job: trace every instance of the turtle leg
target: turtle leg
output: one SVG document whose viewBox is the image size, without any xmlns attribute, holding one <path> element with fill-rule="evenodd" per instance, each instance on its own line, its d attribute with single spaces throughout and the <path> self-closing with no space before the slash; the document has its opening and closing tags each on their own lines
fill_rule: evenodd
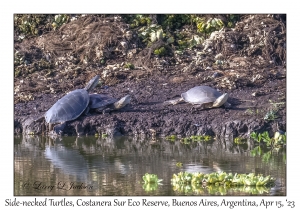
<svg viewBox="0 0 300 210">
<path fill-rule="evenodd" d="M 231 104 L 227 102 L 224 103 L 225 108 L 230 108 L 231 106 Z"/>
<path fill-rule="evenodd" d="M 131 96 L 129 95 L 125 95 L 127 96 L 122 97 L 119 101 L 115 102 L 111 108 L 115 109 L 117 110 L 122 108 L 128 104 L 129 104 L 131 100 Z"/>
<path fill-rule="evenodd" d="M 54 126 L 53 129 L 52 134 L 57 135 L 62 135 L 63 131 L 64 127 L 65 129 L 66 123 L 67 122 L 64 122 L 60 124 Z"/>
<path fill-rule="evenodd" d="M 175 105 L 180 103 L 184 101 L 185 100 L 181 97 L 182 98 L 178 98 L 176 99 L 170 100 L 163 102 L 163 105 L 169 105 L 172 104 L 170 105 Z"/>
<path fill-rule="evenodd" d="M 191 110 L 195 109 L 199 110 L 202 110 L 206 108 L 203 104 L 196 104 L 192 106 Z"/>
<path fill-rule="evenodd" d="M 90 109 L 89 106 L 85 109 L 84 113 L 85 115 L 89 115 L 90 113 L 89 114 Z"/>
<path fill-rule="evenodd" d="M 104 114 L 108 113 L 113 109 L 109 108 L 100 107 L 100 108 L 95 109 L 95 112 Z"/>
<path fill-rule="evenodd" d="M 49 131 L 52 131 L 54 126 L 52 123 L 49 123 L 48 125 Z"/>
<path fill-rule="evenodd" d="M 104 114 L 108 114 L 112 111 L 115 110 L 109 107 L 108 107 L 102 110 L 103 115 Z"/>
</svg>

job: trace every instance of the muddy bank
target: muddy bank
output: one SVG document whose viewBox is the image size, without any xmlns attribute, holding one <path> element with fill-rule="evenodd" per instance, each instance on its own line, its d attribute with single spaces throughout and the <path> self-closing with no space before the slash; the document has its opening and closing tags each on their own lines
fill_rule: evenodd
<svg viewBox="0 0 300 210">
<path fill-rule="evenodd" d="M 185 103 L 167 106 L 163 104 L 164 101 L 179 97 L 181 93 L 197 85 L 202 85 L 195 79 L 190 79 L 176 83 L 171 83 L 171 78 L 166 76 L 160 75 L 143 80 L 134 82 L 126 82 L 110 87 L 104 89 L 99 87 L 95 88 L 94 92 L 108 94 L 114 97 L 119 98 L 127 94 L 132 94 L 132 99 L 131 104 L 118 111 L 114 111 L 109 114 L 104 114 L 92 113 L 88 116 L 84 115 L 75 120 L 69 122 L 63 131 L 65 135 L 95 135 L 95 133 L 104 133 L 112 135 L 138 135 L 153 136 L 153 129 L 156 135 L 181 135 L 185 136 L 205 134 L 219 137 L 222 139 L 232 139 L 239 136 L 247 136 L 253 131 L 261 132 L 267 130 L 271 135 L 279 129 L 285 131 L 286 127 L 285 108 L 281 109 L 276 113 L 277 119 L 269 120 L 264 119 L 266 115 L 274 106 L 270 101 L 274 102 L 285 97 L 285 79 L 271 81 L 259 87 L 251 87 L 229 91 L 229 97 L 228 101 L 232 106 L 228 108 L 223 107 L 204 110 L 192 109 L 192 105 Z M 43 119 L 33 123 L 31 120 L 41 115 L 51 107 L 63 94 L 42 94 L 34 100 L 27 103 L 20 103 L 15 105 L 15 133 L 22 133 L 46 134 L 46 129 Z M 253 92 L 262 94 L 258 96 L 253 96 Z M 213 84 L 206 83 L 205 85 L 213 86 Z"/>
<path fill-rule="evenodd" d="M 165 22 L 138 26 L 131 27 L 124 16 L 75 15 L 70 22 L 66 20 L 59 29 L 20 40 L 20 33 L 15 26 L 14 128 L 15 134 L 25 133 L 47 135 L 48 131 L 42 116 L 56 101 L 70 91 L 83 87 L 94 76 L 99 74 L 101 82 L 92 92 L 106 94 L 119 99 L 129 93 L 132 97 L 131 103 L 122 109 L 108 114 L 91 113 L 68 122 L 63 131 L 63 135 L 95 135 L 95 134 L 156 136 L 181 135 L 185 136 L 196 135 L 212 135 L 224 140 L 233 140 L 236 136 L 248 137 L 251 132 L 269 131 L 271 137 L 277 130 L 286 131 L 286 31 L 285 15 L 240 15 L 238 19 L 230 19 L 230 15 L 212 16 L 198 16 L 209 26 L 213 19 L 223 23 L 210 31 L 203 32 L 189 24 L 173 29 L 163 26 Z M 228 102 L 232 105 L 229 109 L 224 107 L 202 110 L 192 109 L 192 105 L 185 103 L 167 106 L 162 103 L 167 100 L 177 98 L 180 94 L 197 85 L 207 85 L 229 94 Z M 148 33 L 149 29 L 155 32 Z M 153 34 L 159 36 L 153 38 Z M 167 15 L 162 17 L 171 18 Z"/>
</svg>

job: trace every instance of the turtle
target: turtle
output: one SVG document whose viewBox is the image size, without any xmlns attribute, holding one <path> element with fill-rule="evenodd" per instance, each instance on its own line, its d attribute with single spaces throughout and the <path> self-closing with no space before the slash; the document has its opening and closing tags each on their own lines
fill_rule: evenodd
<svg viewBox="0 0 300 210">
<path fill-rule="evenodd" d="M 89 97 L 90 95 L 89 109 L 92 109 L 98 112 L 106 113 L 111 111 L 120 109 L 127 105 L 129 102 L 130 104 L 131 96 L 129 95 L 127 95 L 123 97 L 119 100 L 110 96 L 102 94 L 90 94 Z"/>
<path fill-rule="evenodd" d="M 227 102 L 228 96 L 227 92 L 223 94 L 218 91 L 215 89 L 208 86 L 196 86 L 181 94 L 181 98 L 170 100 L 165 102 L 165 104 L 172 104 L 174 105 L 184 101 L 190 103 L 194 105 L 196 105 L 195 108 L 204 109 L 219 107 L 223 105 L 226 107 L 230 107 L 230 104 Z"/>
<path fill-rule="evenodd" d="M 88 107 L 90 101 L 90 97 L 89 92 L 98 84 L 99 80 L 100 77 L 97 75 L 91 79 L 88 83 L 85 88 L 81 89 L 77 89 L 73 91 L 70 92 L 66 95 L 60 99 L 45 113 L 44 118 L 45 116 L 45 121 L 49 124 L 49 128 L 51 128 L 51 125 L 54 124 L 60 123 L 60 125 L 57 125 L 53 127 L 53 131 L 57 134 L 61 133 L 66 123 L 64 122 L 73 120 L 79 117 L 84 111 L 88 111 L 87 107 Z"/>
</svg>

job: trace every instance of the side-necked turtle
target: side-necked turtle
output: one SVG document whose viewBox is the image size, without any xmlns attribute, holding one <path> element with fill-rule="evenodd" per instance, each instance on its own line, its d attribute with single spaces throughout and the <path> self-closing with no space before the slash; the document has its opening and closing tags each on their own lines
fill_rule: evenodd
<svg viewBox="0 0 300 210">
<path fill-rule="evenodd" d="M 204 109 L 218 107 L 222 106 L 224 104 L 227 108 L 231 105 L 227 102 L 228 96 L 227 92 L 223 94 L 218 91 L 217 90 L 207 86 L 196 86 L 181 94 L 181 98 L 176 99 L 167 101 L 166 100 L 165 104 L 172 104 L 174 105 L 184 101 L 190 103 L 197 106 L 194 106 L 201 109 Z"/>
<path fill-rule="evenodd" d="M 100 112 L 105 113 L 113 110 L 117 110 L 122 108 L 128 104 L 130 103 L 131 97 L 130 95 L 127 95 L 122 98 L 119 100 L 116 99 L 110 96 L 102 94 L 90 94 L 90 99 L 89 108 L 95 110 L 96 112 Z"/>
<path fill-rule="evenodd" d="M 75 90 L 69 93 L 57 101 L 45 114 L 45 119 L 47 123 L 52 124 L 61 123 L 61 125 L 56 125 L 53 129 L 53 130 L 56 134 L 60 133 L 63 129 L 66 121 L 69 121 L 77 118 L 85 111 L 89 104 L 90 99 L 89 92 L 90 91 L 97 85 L 100 77 L 97 74 L 95 77 L 91 79 L 85 88 Z"/>
</svg>

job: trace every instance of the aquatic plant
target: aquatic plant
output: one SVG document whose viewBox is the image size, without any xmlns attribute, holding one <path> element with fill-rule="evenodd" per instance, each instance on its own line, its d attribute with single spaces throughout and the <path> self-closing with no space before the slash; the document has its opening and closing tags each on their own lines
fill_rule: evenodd
<svg viewBox="0 0 300 210">
<path fill-rule="evenodd" d="M 251 156 L 255 157 L 255 156 L 259 155 L 257 156 L 261 156 L 262 152 L 262 150 L 260 146 L 255 147 L 254 149 L 250 150 L 250 152 Z"/>
<path fill-rule="evenodd" d="M 220 172 L 214 172 L 209 174 L 205 174 L 198 172 L 197 173 L 181 172 L 177 174 L 173 174 L 173 176 L 171 180 L 172 185 L 181 184 L 201 184 L 212 185 L 237 186 L 265 186 L 274 183 L 275 179 L 270 176 L 255 175 L 254 173 L 244 174 L 235 174 L 223 172 L 222 171 Z"/>
<path fill-rule="evenodd" d="M 259 144 L 261 142 L 262 138 L 262 134 L 259 133 L 259 134 L 255 132 L 252 132 L 250 135 L 251 138 L 255 140 L 254 141 L 258 142 Z"/>
<path fill-rule="evenodd" d="M 249 186 L 264 186 L 270 183 L 271 181 L 272 183 L 276 180 L 269 175 L 265 177 L 261 175 L 256 175 L 253 173 L 251 173 L 247 175 L 243 178 L 244 185 Z"/>
<path fill-rule="evenodd" d="M 237 137 L 235 138 L 234 139 L 234 143 L 237 144 L 245 144 L 246 142 L 245 143 L 246 139 L 241 137 Z"/>
<path fill-rule="evenodd" d="M 163 179 L 158 179 L 158 176 L 155 174 L 150 174 L 146 173 L 142 178 L 143 179 L 143 183 L 144 183 L 142 187 L 146 192 L 153 191 L 157 189 L 160 184 L 160 183 L 162 180 Z"/>
<path fill-rule="evenodd" d="M 100 136 L 103 138 L 109 137 L 108 136 L 108 134 L 104 133 Z"/>
<path fill-rule="evenodd" d="M 229 192 L 236 192 L 247 193 L 253 195 L 259 195 L 265 193 L 269 193 L 271 188 L 270 187 L 262 186 L 234 186 L 216 185 L 211 184 L 213 185 L 204 186 L 200 184 L 177 184 L 173 185 L 173 190 L 176 192 L 187 194 L 194 194 L 203 195 L 207 194 L 214 195 L 227 195 L 229 190 Z"/>
<path fill-rule="evenodd" d="M 212 140 L 212 136 L 206 135 L 196 135 L 194 136 L 190 136 L 189 139 L 193 141 L 207 141 L 205 142 Z"/>
<path fill-rule="evenodd" d="M 166 140 L 174 142 L 176 140 L 180 140 L 181 143 L 185 144 L 189 144 L 195 142 L 199 142 L 203 141 L 207 142 L 211 140 L 212 140 L 212 136 L 206 135 L 193 135 L 188 137 L 180 138 L 179 138 L 175 135 L 169 135 L 171 136 L 166 136 L 165 138 Z"/>
<path fill-rule="evenodd" d="M 262 161 L 268 163 L 269 162 L 272 155 L 272 150 L 271 150 L 267 152 L 262 155 Z"/>
<path fill-rule="evenodd" d="M 162 179 L 158 179 L 157 175 L 155 174 L 150 174 L 146 173 L 142 178 L 145 184 L 158 183 L 162 181 Z"/>
<path fill-rule="evenodd" d="M 286 144 L 286 133 L 281 134 L 280 132 L 275 132 L 274 137 L 273 137 L 275 142 L 275 146 L 276 145 Z"/>
<path fill-rule="evenodd" d="M 146 192 L 153 191 L 157 190 L 158 186 L 158 183 L 144 183 L 142 187 Z"/>
<path fill-rule="evenodd" d="M 165 139 L 173 142 L 177 139 L 177 136 L 175 135 L 169 135 L 171 136 L 166 136 Z"/>
<path fill-rule="evenodd" d="M 272 158 L 275 158 L 275 155 L 277 155 L 282 152 L 283 152 L 282 154 L 284 161 L 282 162 L 286 162 L 285 159 L 285 150 L 284 148 L 279 146 L 273 147 L 262 148 L 262 146 L 256 146 L 256 147 L 251 150 L 250 149 L 250 154 L 252 157 L 256 157 L 257 156 L 261 157 L 262 161 L 266 163 L 269 163 Z"/>
<path fill-rule="evenodd" d="M 178 163 L 177 161 L 176 166 L 180 168 L 181 166 L 182 168 L 183 163 L 179 162 Z"/>
<path fill-rule="evenodd" d="M 173 178 L 172 176 L 171 182 L 172 184 L 176 183 L 183 184 L 187 183 L 191 183 L 191 182 L 193 175 L 192 173 L 186 172 L 180 172 L 176 175 L 177 174 L 173 174 Z"/>
<path fill-rule="evenodd" d="M 191 139 L 186 137 L 187 138 L 182 138 L 180 141 L 181 143 L 186 144 L 190 144 L 191 143 Z"/>
<path fill-rule="evenodd" d="M 286 133 L 282 134 L 279 132 L 275 132 L 274 136 L 272 139 L 269 135 L 268 131 L 264 131 L 266 132 L 260 133 L 252 132 L 250 135 L 250 137 L 260 144 L 261 140 L 269 147 L 277 147 L 277 146 L 286 144 Z"/>
</svg>

